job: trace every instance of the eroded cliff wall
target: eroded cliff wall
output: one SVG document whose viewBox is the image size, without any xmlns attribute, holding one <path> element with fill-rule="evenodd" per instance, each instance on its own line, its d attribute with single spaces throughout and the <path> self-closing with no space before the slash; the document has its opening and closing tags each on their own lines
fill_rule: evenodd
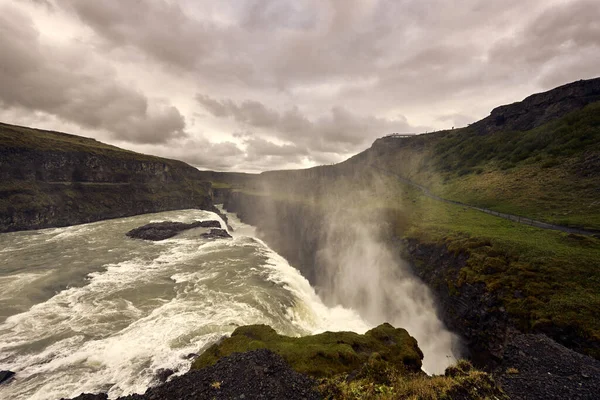
<svg viewBox="0 0 600 400">
<path fill-rule="evenodd" d="M 188 208 L 202 208 L 207 209 L 212 207 L 210 183 L 202 182 L 198 170 L 182 162 L 149 156 L 124 150 L 86 138 L 55 132 L 51 132 L 0 124 L 0 232 L 64 226 L 145 213 Z"/>
</svg>

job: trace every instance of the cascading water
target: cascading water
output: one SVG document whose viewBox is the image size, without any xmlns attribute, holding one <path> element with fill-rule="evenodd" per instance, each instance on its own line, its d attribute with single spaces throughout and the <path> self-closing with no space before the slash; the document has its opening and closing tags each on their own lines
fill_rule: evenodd
<svg viewBox="0 0 600 400">
<path fill-rule="evenodd" d="M 200 238 L 197 230 L 188 231 L 168 240 L 153 242 L 125 238 L 126 231 L 150 222 L 167 220 L 184 222 L 218 218 L 215 214 L 197 210 L 185 210 L 117 219 L 70 227 L 4 234 L 0 235 L 0 368 L 17 372 L 16 379 L 9 384 L 0 386 L 0 399 L 55 399 L 75 396 L 83 392 L 107 392 L 111 398 L 130 393 L 142 392 L 153 383 L 158 369 L 171 368 L 183 374 L 190 364 L 188 354 L 198 352 L 240 325 L 260 323 L 269 324 L 282 334 L 300 335 L 330 330 L 350 330 L 362 333 L 370 327 L 356 312 L 338 306 L 326 307 L 303 277 L 283 259 L 256 237 L 251 227 L 230 216 L 234 239 L 212 241 Z"/>
<path fill-rule="evenodd" d="M 377 216 L 352 213 L 346 209 L 328 212 L 329 219 L 322 222 L 325 229 L 325 240 L 318 254 L 318 269 L 317 282 L 319 293 L 327 304 L 339 304 L 356 310 L 372 325 L 388 322 L 395 326 L 404 328 L 416 338 L 424 355 L 423 368 L 427 373 L 442 374 L 446 367 L 455 362 L 460 354 L 460 341 L 458 337 L 447 330 L 437 315 L 434 299 L 428 287 L 411 273 L 407 264 L 392 253 L 380 237 L 382 219 Z"/>
</svg>

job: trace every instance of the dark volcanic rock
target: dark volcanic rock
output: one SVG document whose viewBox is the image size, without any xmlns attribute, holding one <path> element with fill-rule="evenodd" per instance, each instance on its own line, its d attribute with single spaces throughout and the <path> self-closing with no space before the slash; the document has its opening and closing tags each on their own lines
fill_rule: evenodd
<svg viewBox="0 0 600 400">
<path fill-rule="evenodd" d="M 175 371 L 169 368 L 165 369 L 162 368 L 157 370 L 155 377 L 156 381 L 160 382 L 158 383 L 163 383 L 167 381 L 169 377 L 173 375 Z"/>
<path fill-rule="evenodd" d="M 107 400 L 108 398 L 107 394 L 102 393 L 100 394 L 95 394 L 83 393 L 78 396 L 70 400 Z M 65 400 L 64 398 L 60 400 Z"/>
<path fill-rule="evenodd" d="M 297 400 L 304 399 L 309 400 L 322 398 L 315 390 L 315 381 L 308 377 L 293 371 L 282 357 L 268 350 L 263 349 L 245 353 L 237 353 L 219 360 L 215 365 L 199 370 L 193 370 L 181 376 L 175 377 L 171 381 L 160 386 L 148 389 L 143 395 L 132 395 L 120 398 L 122 400 L 147 400 L 225 399 L 276 399 Z"/>
<path fill-rule="evenodd" d="M 504 357 L 501 364 L 496 370 L 497 380 L 504 391 L 513 399 L 534 400 L 590 399 L 598 399 L 600 392 L 600 361 L 573 351 L 557 343 L 544 335 L 521 334 L 515 336 L 509 340 L 505 347 Z"/>
<path fill-rule="evenodd" d="M 200 227 L 207 228 L 220 228 L 220 221 L 208 220 L 210 221 L 198 221 L 190 223 L 172 222 L 168 221 L 157 223 L 151 223 L 138 228 L 136 228 L 126 233 L 127 236 L 133 238 L 157 241 L 166 239 L 174 236 L 182 231 Z"/>
<path fill-rule="evenodd" d="M 593 102 L 600 100 L 600 78 L 576 81 L 556 88 L 549 91 L 532 95 L 519 102 L 498 107 L 492 110 L 491 115 L 471 125 L 480 134 L 511 130 L 523 131 L 535 128 L 552 120 L 557 119 L 572 111 L 580 109 Z"/>
<path fill-rule="evenodd" d="M 205 233 L 201 235 L 201 237 L 206 238 L 212 239 L 227 238 L 232 238 L 232 237 L 226 230 L 222 229 L 212 229 L 207 233 Z"/>
<path fill-rule="evenodd" d="M 411 262 L 415 274 L 436 291 L 440 306 L 442 318 L 449 329 L 460 334 L 469 350 L 471 360 L 479 367 L 493 367 L 502 357 L 503 347 L 507 337 L 513 330 L 510 326 L 507 314 L 501 302 L 492 294 L 488 292 L 483 284 L 462 284 L 459 288 L 456 283 L 459 279 L 460 270 L 465 266 L 468 258 L 467 254 L 463 252 L 452 252 L 444 245 L 429 243 L 421 243 L 416 240 L 405 240 L 400 243 L 406 251 L 405 258 Z"/>
<path fill-rule="evenodd" d="M 11 371 L 6 371 L 2 370 L 4 371 L 0 371 L 0 384 L 1 384 L 10 380 L 14 377 L 15 373 Z"/>
</svg>

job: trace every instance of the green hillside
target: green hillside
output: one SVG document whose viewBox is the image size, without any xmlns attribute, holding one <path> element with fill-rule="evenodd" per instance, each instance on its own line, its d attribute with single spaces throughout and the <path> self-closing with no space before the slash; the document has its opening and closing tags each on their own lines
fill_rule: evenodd
<svg viewBox="0 0 600 400">
<path fill-rule="evenodd" d="M 523 216 L 556 224 L 600 230 L 600 101 L 556 120 L 527 131 L 503 131 L 480 136 L 471 127 L 408 139 L 387 139 L 375 144 L 372 150 L 376 155 L 369 158 L 369 162 L 385 170 L 391 171 L 427 187 L 434 193 L 444 198 L 501 212 Z"/>
</svg>

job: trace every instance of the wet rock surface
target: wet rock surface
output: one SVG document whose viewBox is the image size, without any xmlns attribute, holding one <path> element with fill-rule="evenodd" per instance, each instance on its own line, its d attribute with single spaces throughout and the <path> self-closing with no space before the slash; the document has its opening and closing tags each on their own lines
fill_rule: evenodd
<svg viewBox="0 0 600 400">
<path fill-rule="evenodd" d="M 221 228 L 220 221 L 212 220 L 206 221 L 198 221 L 190 223 L 174 222 L 168 221 L 157 223 L 151 223 L 134 229 L 126 233 L 127 236 L 132 238 L 156 241 L 167 239 L 172 237 L 183 231 L 195 228 Z M 212 231 L 217 229 L 212 229 Z"/>
<path fill-rule="evenodd" d="M 511 399 L 525 400 L 560 399 L 600 399 L 600 361 L 573 351 L 557 343 L 544 335 L 521 334 L 513 337 L 506 344 L 502 362 L 496 370 L 496 380 Z"/>
<path fill-rule="evenodd" d="M 11 371 L 6 370 L 2 370 L 1 372 L 0 370 L 0 384 L 4 383 L 9 381 L 14 377 L 15 373 Z"/>
<path fill-rule="evenodd" d="M 231 238 L 233 237 L 225 230 L 223 229 L 211 229 L 210 231 L 201 235 L 201 237 L 210 239 Z"/>
<path fill-rule="evenodd" d="M 193 370 L 162 385 L 148 389 L 143 395 L 137 394 L 119 398 L 125 400 L 224 399 L 276 399 L 297 400 L 304 399 L 309 400 L 322 398 L 314 389 L 315 381 L 308 377 L 293 371 L 282 357 L 268 350 L 263 349 L 245 353 L 237 353 L 219 360 L 215 365 L 199 370 Z M 84 397 L 78 396 L 76 400 L 101 400 L 107 397 Z"/>
<path fill-rule="evenodd" d="M 108 398 L 107 394 L 102 393 L 100 394 L 95 394 L 83 393 L 78 396 L 70 400 L 107 400 Z M 60 400 L 69 400 L 64 398 Z"/>
</svg>

